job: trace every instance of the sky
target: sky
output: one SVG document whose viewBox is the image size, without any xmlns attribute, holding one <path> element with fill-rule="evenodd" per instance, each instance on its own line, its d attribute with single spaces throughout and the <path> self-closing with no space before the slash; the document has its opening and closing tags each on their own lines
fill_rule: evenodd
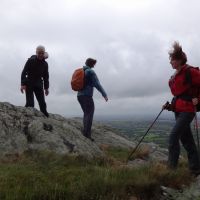
<svg viewBox="0 0 200 200">
<path fill-rule="evenodd" d="M 187 55 L 189 65 L 200 66 L 200 28 L 199 24 L 200 14 L 200 2 L 196 0 L 85 0 L 0 0 L 0 102 L 8 102 L 20 106 L 25 106 L 25 95 L 20 93 L 20 79 L 22 70 L 28 58 L 35 53 L 35 48 L 39 45 L 44 45 L 49 55 L 48 61 L 50 77 L 50 93 L 46 100 L 49 112 L 71 117 L 83 115 L 76 97 L 76 92 L 72 91 L 70 85 L 71 77 L 75 69 L 82 67 L 89 56 L 98 60 L 94 70 L 108 95 L 109 101 L 105 101 L 97 90 L 94 94 L 96 116 L 140 116 L 157 115 L 164 103 L 172 98 L 168 85 L 168 80 L 174 72 L 169 63 L 168 53 L 174 41 L 179 41 Z"/>
</svg>

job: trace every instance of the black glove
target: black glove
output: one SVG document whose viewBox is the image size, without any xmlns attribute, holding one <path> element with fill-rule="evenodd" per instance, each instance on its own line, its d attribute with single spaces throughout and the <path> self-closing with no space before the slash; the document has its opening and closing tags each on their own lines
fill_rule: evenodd
<svg viewBox="0 0 200 200">
<path fill-rule="evenodd" d="M 163 104 L 163 110 L 173 111 L 172 110 L 172 103 L 171 105 L 168 101 L 164 106 Z"/>
</svg>

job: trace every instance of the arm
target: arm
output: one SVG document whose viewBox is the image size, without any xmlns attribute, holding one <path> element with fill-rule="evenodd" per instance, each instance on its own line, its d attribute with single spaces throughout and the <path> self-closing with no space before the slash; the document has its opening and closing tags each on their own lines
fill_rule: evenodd
<svg viewBox="0 0 200 200">
<path fill-rule="evenodd" d="M 23 70 L 21 74 L 21 86 L 25 86 L 27 83 L 28 69 L 30 64 L 30 60 L 28 60 L 25 65 Z"/>
<path fill-rule="evenodd" d="M 21 74 L 21 89 L 20 87 L 21 93 L 25 93 L 23 92 L 26 91 L 27 79 L 28 73 L 28 69 L 30 64 L 30 60 L 28 60 L 25 65 L 23 70 Z"/>
<path fill-rule="evenodd" d="M 46 62 L 46 64 L 43 76 L 44 84 L 44 89 L 47 90 L 48 90 L 49 86 L 49 74 L 48 69 L 48 65 Z"/>
<path fill-rule="evenodd" d="M 196 106 L 200 101 L 199 86 L 200 88 L 200 72 L 198 68 L 194 69 L 196 68 L 192 68 L 190 69 L 191 77 L 191 81 L 192 85 L 198 88 L 197 91 L 198 95 L 199 94 L 198 96 L 193 98 L 192 100 L 193 104 L 194 105 Z"/>
<path fill-rule="evenodd" d="M 91 71 L 92 75 L 92 82 L 94 87 L 101 93 L 103 97 L 107 99 L 107 95 L 105 91 L 101 85 L 97 76 L 95 72 L 93 71 Z"/>
</svg>

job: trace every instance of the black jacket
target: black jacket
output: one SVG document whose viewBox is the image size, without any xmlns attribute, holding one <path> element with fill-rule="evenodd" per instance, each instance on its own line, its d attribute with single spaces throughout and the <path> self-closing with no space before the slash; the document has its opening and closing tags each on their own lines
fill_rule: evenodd
<svg viewBox="0 0 200 200">
<path fill-rule="evenodd" d="M 35 87 L 43 87 L 43 83 L 44 85 L 44 89 L 48 89 L 49 87 L 49 80 L 48 63 L 44 60 L 40 60 L 36 58 L 38 57 L 34 55 L 29 58 L 25 65 L 21 75 L 21 85 L 23 85 Z"/>
</svg>

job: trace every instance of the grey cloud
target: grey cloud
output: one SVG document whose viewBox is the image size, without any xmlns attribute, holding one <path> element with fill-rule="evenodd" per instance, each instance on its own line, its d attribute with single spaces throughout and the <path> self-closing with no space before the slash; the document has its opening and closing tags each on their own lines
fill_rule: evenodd
<svg viewBox="0 0 200 200">
<path fill-rule="evenodd" d="M 83 65 L 87 57 L 95 57 L 98 61 L 95 71 L 96 71 L 102 84 L 106 90 L 111 100 L 108 104 L 105 104 L 99 93 L 95 92 L 95 96 L 97 99 L 97 114 L 120 113 L 129 113 L 130 110 L 136 113 L 145 113 L 147 106 L 151 113 L 156 110 L 157 106 L 160 102 L 172 97 L 168 87 L 168 80 L 173 71 L 170 66 L 167 53 L 173 40 L 179 40 L 188 56 L 189 64 L 199 65 L 200 45 L 199 33 L 200 29 L 198 25 L 199 12 L 198 11 L 199 2 L 193 0 L 189 2 L 185 0 L 171 0 L 167 1 L 151 0 L 132 1 L 128 0 L 108 1 L 104 0 L 100 1 L 82 0 L 73 1 L 67 0 L 61 0 L 56 2 L 44 0 L 45 1 L 34 0 L 26 1 L 10 0 L 8 1 L 2 0 L 0 16 L 1 17 L 0 48 L 0 88 L 1 92 L 0 97 L 2 101 L 8 101 L 20 105 L 24 105 L 24 96 L 19 93 L 20 77 L 21 71 L 28 57 L 35 53 L 35 47 L 39 44 L 45 45 L 50 56 L 48 60 L 50 72 L 50 95 L 47 99 L 49 111 L 53 112 L 71 115 L 80 115 L 81 111 L 76 99 L 76 94 L 70 89 L 70 82 L 71 76 L 74 70 Z"/>
</svg>

